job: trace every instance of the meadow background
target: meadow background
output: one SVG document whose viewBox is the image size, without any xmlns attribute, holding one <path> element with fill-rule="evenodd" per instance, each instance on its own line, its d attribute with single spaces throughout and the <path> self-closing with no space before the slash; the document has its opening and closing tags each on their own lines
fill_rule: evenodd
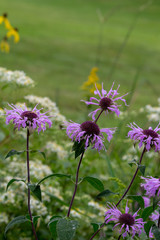
<svg viewBox="0 0 160 240">
<path fill-rule="evenodd" d="M 6 107 L 8 101 L 15 103 L 18 97 L 20 102 L 26 94 L 32 94 L 44 97 L 48 97 L 57 104 L 61 114 L 65 116 L 67 120 L 72 120 L 80 123 L 86 119 L 88 111 L 84 103 L 79 101 L 86 98 L 85 94 L 81 89 L 82 84 L 86 81 L 91 70 L 95 66 L 99 68 L 98 75 L 106 90 L 110 88 L 114 80 L 116 86 L 120 85 L 120 94 L 130 93 L 127 97 L 130 107 L 121 109 L 128 112 L 122 120 L 112 116 L 102 117 L 100 126 L 111 127 L 119 126 L 116 136 L 108 147 L 109 149 L 107 156 L 104 152 L 100 155 L 94 151 L 88 151 L 86 159 L 83 166 L 82 175 L 98 176 L 103 179 L 106 185 L 116 191 L 119 186 L 114 182 L 108 182 L 109 177 L 118 177 L 123 184 L 127 183 L 130 176 L 131 167 L 127 164 L 129 157 L 122 159 L 132 145 L 126 138 L 127 130 L 126 125 L 130 122 L 136 121 L 141 127 L 156 126 L 157 122 L 149 123 L 145 112 L 139 110 L 147 105 L 157 106 L 160 89 L 159 75 L 160 71 L 159 65 L 160 59 L 160 4 L 158 0 L 153 1 L 139 0 L 84 0 L 0 0 L 0 13 L 8 12 L 10 22 L 19 29 L 20 39 L 19 44 L 11 44 L 10 54 L 0 52 L 0 66 L 12 70 L 22 70 L 36 82 L 36 86 L 32 89 L 5 89 L 1 94 L 2 106 Z M 73 154 L 70 154 L 71 147 L 65 146 L 65 141 L 69 142 L 60 128 L 58 123 L 54 136 L 48 130 L 47 135 L 68 150 L 68 156 L 60 161 L 55 153 L 45 161 L 40 158 L 41 162 L 49 166 L 53 172 L 57 171 L 75 175 L 76 163 Z M 1 151 L 4 155 L 9 151 L 8 146 L 20 149 L 25 146 L 25 140 L 22 141 L 22 145 L 18 147 L 19 136 L 16 141 L 11 126 L 8 131 L 3 126 L 3 133 L 10 136 L 9 141 L 3 141 Z M 86 212 L 88 202 L 93 200 L 97 193 L 84 186 L 77 197 L 77 205 L 81 207 L 80 195 L 86 193 L 86 206 L 82 211 Z M 68 205 L 71 195 L 73 185 L 69 183 L 67 188 L 62 181 L 59 186 L 64 202 Z M 44 142 L 49 140 L 43 134 L 40 140 L 36 134 L 37 143 L 32 136 L 32 146 L 43 150 Z M 60 207 L 62 202 L 55 206 L 50 199 L 50 215 L 67 210 Z M 154 172 L 155 164 L 159 164 L 158 156 L 154 163 L 149 161 L 145 163 L 150 167 L 148 171 Z M 43 239 L 49 239 L 46 226 L 39 230 Z M 93 230 L 83 225 L 85 234 L 77 239 L 87 239 L 87 230 L 91 234 Z M 18 214 L 11 209 L 8 214 L 9 219 Z M 105 207 L 106 198 L 99 202 Z M 1 167 L 5 169 L 6 163 L 2 162 Z M 15 239 L 14 234 L 10 234 L 10 239 Z M 2 222 L 3 230 L 6 223 Z M 102 214 L 99 221 L 103 221 Z M 70 186 L 70 192 L 66 193 Z M 2 25 L 0 29 L 3 33 Z M 157 174 L 159 170 L 155 169 Z"/>
</svg>

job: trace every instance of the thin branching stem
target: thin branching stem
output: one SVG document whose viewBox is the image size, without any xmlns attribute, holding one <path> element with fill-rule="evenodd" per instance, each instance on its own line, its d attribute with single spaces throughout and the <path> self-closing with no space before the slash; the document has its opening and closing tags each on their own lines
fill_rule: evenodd
<svg viewBox="0 0 160 240">
<path fill-rule="evenodd" d="M 70 203 L 67 215 L 68 218 L 70 215 L 70 213 L 73 203 L 77 190 L 78 185 L 79 173 L 80 168 L 84 153 L 84 151 L 83 151 L 80 158 L 77 169 L 76 175 L 76 179 L 74 192 Z"/>
<path fill-rule="evenodd" d="M 30 133 L 29 135 L 29 130 L 27 127 L 27 173 L 28 185 L 30 184 L 30 174 L 29 159 L 29 137 Z M 30 203 L 30 190 L 28 186 L 28 211 L 30 216 L 30 217 L 32 228 L 32 230 L 36 240 L 38 240 L 34 226 L 33 221 L 31 210 Z"/>
</svg>

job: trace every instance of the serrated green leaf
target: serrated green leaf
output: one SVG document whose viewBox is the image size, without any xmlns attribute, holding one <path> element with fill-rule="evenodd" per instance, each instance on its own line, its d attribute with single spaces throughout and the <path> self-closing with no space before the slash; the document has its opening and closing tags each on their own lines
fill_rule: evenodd
<svg viewBox="0 0 160 240">
<path fill-rule="evenodd" d="M 87 181 L 89 183 L 95 188 L 99 191 L 100 191 L 100 192 L 104 190 L 104 185 L 103 184 L 98 178 L 88 176 L 86 177 L 85 178 L 84 176 L 83 181 Z"/>
<path fill-rule="evenodd" d="M 152 221 L 148 221 L 148 222 L 144 224 L 144 229 L 146 233 L 146 234 L 149 238 L 149 233 L 151 228 L 155 223 Z"/>
<path fill-rule="evenodd" d="M 152 231 L 154 235 L 156 240 L 160 240 L 160 230 L 157 226 L 153 226 L 152 229 Z"/>
<path fill-rule="evenodd" d="M 37 152 L 41 154 L 46 161 L 46 157 L 45 153 L 39 150 L 30 150 L 31 153 L 36 153 Z"/>
<path fill-rule="evenodd" d="M 77 142 L 75 141 L 72 148 L 72 151 L 75 151 L 75 159 L 85 151 L 85 140 L 81 140 L 83 141 Z"/>
<path fill-rule="evenodd" d="M 6 159 L 14 155 L 19 155 L 25 152 L 26 151 L 17 151 L 13 149 L 10 151 L 9 151 L 5 158 Z"/>
<path fill-rule="evenodd" d="M 113 192 L 108 189 L 105 190 L 101 192 L 101 193 L 96 196 L 96 198 L 107 197 L 113 194 L 117 194 Z"/>
<path fill-rule="evenodd" d="M 144 177 L 146 166 L 144 165 L 138 165 L 138 168 Z"/>
<path fill-rule="evenodd" d="M 28 184 L 28 186 L 32 193 L 41 201 L 42 201 L 42 199 L 40 185 L 36 184 Z"/>
<path fill-rule="evenodd" d="M 58 220 L 59 220 L 63 217 L 59 216 L 53 216 L 50 220 L 49 225 L 48 223 L 50 231 L 52 236 L 54 240 L 56 240 L 57 236 L 57 232 L 56 228 Z"/>
<path fill-rule="evenodd" d="M 142 196 L 136 195 L 130 195 L 126 197 L 130 199 L 138 202 L 142 210 L 144 207 L 144 200 Z"/>
<path fill-rule="evenodd" d="M 59 221 L 58 219 L 57 226 L 57 234 L 59 238 L 59 240 L 72 240 L 75 234 L 77 226 L 78 226 L 78 222 L 76 221 L 71 220 L 67 219 L 60 219 Z"/>
<path fill-rule="evenodd" d="M 145 222 L 146 220 L 151 214 L 154 210 L 153 211 L 153 206 L 148 206 L 150 207 L 145 208 L 143 212 L 142 213 L 141 217 L 142 217 Z"/>
<path fill-rule="evenodd" d="M 45 177 L 38 182 L 38 186 L 39 185 L 45 180 L 51 177 L 64 177 L 71 178 L 71 175 L 63 174 L 58 173 L 54 173 L 54 174 L 49 175 Z"/>
<path fill-rule="evenodd" d="M 16 179 L 14 178 L 10 180 L 7 185 L 6 190 L 7 191 L 9 187 L 13 182 L 17 182 L 21 181 L 25 183 L 25 180 L 21 179 Z"/>
<path fill-rule="evenodd" d="M 9 223 L 6 227 L 5 230 L 4 234 L 6 238 L 6 234 L 8 230 L 14 226 L 14 225 L 23 223 L 28 222 L 29 222 L 29 219 L 26 218 L 26 216 L 19 216 L 15 218 L 10 222 Z"/>
</svg>

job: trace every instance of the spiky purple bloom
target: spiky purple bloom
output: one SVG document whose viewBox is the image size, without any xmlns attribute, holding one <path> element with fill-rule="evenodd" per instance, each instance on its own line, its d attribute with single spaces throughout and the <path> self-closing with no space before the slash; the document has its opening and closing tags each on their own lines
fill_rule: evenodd
<svg viewBox="0 0 160 240">
<path fill-rule="evenodd" d="M 95 123 L 91 121 L 86 121 L 81 124 L 76 123 L 72 122 L 66 122 L 65 124 L 66 128 L 66 132 L 69 138 L 71 138 L 73 142 L 74 141 L 81 142 L 79 141 L 85 140 L 85 149 L 87 149 L 88 148 L 90 144 L 96 149 L 99 151 L 102 149 L 105 149 L 105 147 L 103 143 L 104 141 L 104 137 L 102 133 L 106 133 L 108 141 L 110 141 L 112 138 L 114 131 L 115 133 L 115 128 L 106 128 L 100 129 L 98 125 Z"/>
<path fill-rule="evenodd" d="M 120 112 L 118 108 L 122 105 L 117 105 L 116 101 L 117 102 L 119 100 L 123 101 L 127 107 L 126 101 L 123 97 L 127 95 L 128 93 L 120 97 L 116 97 L 115 99 L 115 96 L 119 95 L 118 90 L 120 86 L 120 84 L 116 90 L 113 90 L 114 83 L 113 83 L 111 88 L 107 94 L 107 91 L 103 89 L 103 82 L 102 85 L 101 93 L 100 93 L 95 84 L 96 90 L 95 89 L 94 94 L 99 96 L 100 99 L 94 98 L 96 97 L 92 97 L 91 96 L 90 101 L 86 101 L 82 100 L 83 101 L 88 105 L 96 105 L 99 107 L 88 115 L 90 116 L 91 115 L 93 120 L 95 120 L 95 116 L 98 111 L 102 111 L 102 110 L 106 112 L 107 113 L 111 112 L 115 112 L 118 117 L 120 113 Z M 95 101 L 97 102 L 94 102 Z"/>
<path fill-rule="evenodd" d="M 136 141 L 140 141 L 139 144 L 140 149 L 144 143 L 147 151 L 149 151 L 153 146 L 155 150 L 155 152 L 160 150 L 160 135 L 156 132 L 160 131 L 159 124 L 157 126 L 154 130 L 150 126 L 148 129 L 144 129 L 144 130 L 141 128 L 135 123 L 131 124 L 127 126 L 133 129 L 132 130 L 128 132 L 128 137 Z"/>
<path fill-rule="evenodd" d="M 32 111 L 28 110 L 26 106 L 24 110 L 20 107 L 18 107 L 12 104 L 8 104 L 12 109 L 13 110 L 9 110 L 5 109 L 6 113 L 6 124 L 8 125 L 11 120 L 13 120 L 13 124 L 14 124 L 16 129 L 17 127 L 19 131 L 21 127 L 24 128 L 28 127 L 34 129 L 36 129 L 38 126 L 38 133 L 42 130 L 46 130 L 46 122 L 51 128 L 52 123 L 50 119 L 48 118 L 51 116 L 47 116 L 46 113 L 40 113 L 40 110 L 42 110 L 42 108 L 38 110 L 37 107 L 38 104 L 34 107 Z"/>
<path fill-rule="evenodd" d="M 140 178 L 142 179 L 146 182 L 141 184 L 141 185 L 146 191 L 146 195 L 149 197 L 153 197 L 157 196 L 155 195 L 160 196 L 160 178 L 155 178 L 151 176 L 145 178 L 143 177 Z"/>
<path fill-rule="evenodd" d="M 138 214 L 137 214 L 139 210 L 133 215 L 129 214 L 129 209 L 126 203 L 125 213 L 122 213 L 116 206 L 112 205 L 108 206 L 110 208 L 105 214 L 105 220 L 106 224 L 111 221 L 115 221 L 116 224 L 115 225 L 113 228 L 113 229 L 118 226 L 120 227 L 119 233 L 123 232 L 122 234 L 123 238 L 127 236 L 127 232 L 128 233 L 132 235 L 132 237 L 134 237 L 136 233 L 140 236 L 140 235 L 144 229 L 144 223 L 142 218 L 136 218 Z"/>
</svg>

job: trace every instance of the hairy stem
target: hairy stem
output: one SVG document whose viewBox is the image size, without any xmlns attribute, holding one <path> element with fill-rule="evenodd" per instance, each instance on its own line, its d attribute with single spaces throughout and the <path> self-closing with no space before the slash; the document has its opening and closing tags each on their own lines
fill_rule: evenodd
<svg viewBox="0 0 160 240">
<path fill-rule="evenodd" d="M 85 151 L 83 151 L 80 158 L 77 169 L 76 175 L 76 179 L 74 192 L 70 203 L 67 215 L 68 218 L 70 215 L 70 213 L 73 203 L 76 193 L 78 185 L 78 181 L 80 166 L 83 158 L 84 152 Z"/>
<path fill-rule="evenodd" d="M 119 201 L 117 202 L 116 207 L 119 205 L 122 200 L 126 195 L 134 181 L 135 178 L 138 172 L 139 168 L 139 166 L 138 166 L 132 179 L 127 189 Z M 92 240 L 99 232 L 105 225 L 105 221 L 101 226 L 92 236 L 89 240 Z M 139 163 L 137 164 L 141 164 L 142 160 L 143 157 L 145 152 L 146 152 L 146 149 L 145 146 L 142 152 L 141 156 L 139 160 Z M 121 237 L 121 236 L 122 235 L 118 236 Z M 118 239 L 120 239 L 119 237 Z"/>
<path fill-rule="evenodd" d="M 29 159 L 29 130 L 27 127 L 27 174 L 28 184 L 30 184 L 30 174 Z M 33 221 L 31 210 L 30 203 L 30 190 L 28 186 L 28 210 L 30 217 L 32 228 L 32 230 L 36 240 L 38 240 L 34 226 Z"/>
</svg>

